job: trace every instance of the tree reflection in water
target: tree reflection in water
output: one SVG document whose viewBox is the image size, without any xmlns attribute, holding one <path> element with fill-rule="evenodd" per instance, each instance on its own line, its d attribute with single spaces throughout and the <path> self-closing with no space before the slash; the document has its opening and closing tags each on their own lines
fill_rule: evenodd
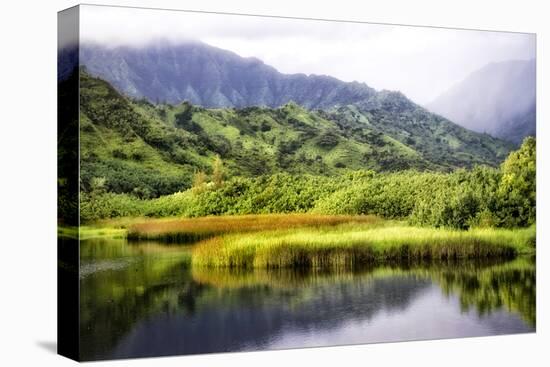
<svg viewBox="0 0 550 367">
<path fill-rule="evenodd" d="M 382 315 L 398 315 L 404 313 L 412 304 L 435 286 L 439 287 L 444 298 L 458 297 L 463 314 L 473 309 L 481 317 L 503 311 L 510 315 L 510 321 L 505 323 L 502 332 L 531 331 L 535 326 L 536 277 L 534 260 L 522 258 L 506 263 L 464 262 L 391 264 L 386 266 L 357 269 L 293 270 L 289 269 L 236 271 L 232 270 L 191 269 L 188 247 L 148 243 L 129 246 L 125 241 L 88 241 L 81 244 L 81 341 L 82 358 L 90 360 L 95 359 L 267 349 L 273 341 L 288 332 L 298 332 L 315 335 L 319 331 L 326 333 L 346 325 L 368 321 Z M 524 321 L 519 330 L 514 315 L 519 315 Z"/>
</svg>

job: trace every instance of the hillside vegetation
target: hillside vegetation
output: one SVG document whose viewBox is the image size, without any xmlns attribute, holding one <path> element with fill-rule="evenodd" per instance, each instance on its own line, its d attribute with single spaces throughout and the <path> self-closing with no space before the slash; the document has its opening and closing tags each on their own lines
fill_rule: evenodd
<svg viewBox="0 0 550 367">
<path fill-rule="evenodd" d="M 476 165 L 498 166 L 510 150 L 510 145 L 486 135 L 470 132 L 415 105 L 399 93 L 383 92 L 363 104 L 343 106 L 325 111 L 310 111 L 292 102 L 278 108 L 251 107 L 240 109 L 207 109 L 186 103 L 175 105 L 161 104 L 155 105 L 145 100 L 132 100 L 120 94 L 106 82 L 80 71 L 81 106 L 80 110 L 81 184 L 83 193 L 90 193 L 100 187 L 107 192 L 131 195 L 136 198 L 147 199 L 187 190 L 192 186 L 193 176 L 198 172 L 212 174 L 212 163 L 217 156 L 223 160 L 225 179 L 234 182 L 248 178 L 257 178 L 258 182 L 267 182 L 291 175 L 296 177 L 291 179 L 329 182 L 339 182 L 340 178 L 329 180 L 328 176 L 342 176 L 358 170 L 371 170 L 377 172 L 409 170 L 447 172 L 463 167 L 470 168 Z"/>
<path fill-rule="evenodd" d="M 226 170 L 219 159 L 211 175 L 197 173 L 191 189 L 153 199 L 140 199 L 134 195 L 108 192 L 104 180 L 95 179 L 90 191 L 81 194 L 81 215 L 84 222 L 108 218 L 147 216 L 151 217 L 229 215 L 282 213 L 307 213 L 347 215 L 372 214 L 391 219 L 406 219 L 412 224 L 463 229 L 474 227 L 524 227 L 534 224 L 536 219 L 536 197 L 535 154 L 536 146 L 534 138 L 528 138 L 519 150 L 512 153 L 499 169 L 484 167 L 477 167 L 471 170 L 457 170 L 451 173 L 407 171 L 379 173 L 368 170 L 358 170 L 331 177 L 307 174 L 295 175 L 280 173 L 255 177 L 238 177 L 226 178 Z"/>
</svg>

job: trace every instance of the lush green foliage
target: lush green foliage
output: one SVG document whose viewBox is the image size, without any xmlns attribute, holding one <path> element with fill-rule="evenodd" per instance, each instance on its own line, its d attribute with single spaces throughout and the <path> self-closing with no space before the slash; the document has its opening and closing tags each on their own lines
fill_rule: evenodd
<svg viewBox="0 0 550 367">
<path fill-rule="evenodd" d="M 372 171 L 353 171 L 333 177 L 306 175 L 293 175 L 282 173 L 251 178 L 236 177 L 216 184 L 213 180 L 220 180 L 219 176 L 201 173 L 194 188 L 154 199 L 140 199 L 134 195 L 106 192 L 104 180 L 92 180 L 90 191 L 82 194 L 81 214 L 84 221 L 131 216 L 147 216 L 156 217 L 179 216 L 197 217 L 211 215 L 311 212 L 322 214 L 374 214 L 387 218 L 408 219 L 414 224 L 465 229 L 474 226 L 527 226 L 535 222 L 535 141 L 529 137 L 518 151 L 511 154 L 500 169 L 477 167 L 472 170 L 460 170 L 450 173 L 442 173 L 407 171 L 395 173 L 376 173 Z M 221 162 L 217 162 L 218 169 L 221 173 Z"/>
<path fill-rule="evenodd" d="M 530 137 L 525 140 L 521 148 L 517 151 L 512 153 L 502 166 L 502 178 L 498 190 L 497 195 L 500 206 L 498 214 L 499 218 L 504 225 L 509 226 L 522 226 L 534 223 L 536 218 L 536 143 L 535 139 Z"/>
<path fill-rule="evenodd" d="M 520 149 L 510 154 L 499 171 L 478 168 L 468 172 L 456 172 L 450 175 L 439 185 L 430 187 L 432 194 L 419 197 L 411 218 L 413 223 L 460 228 L 467 228 L 471 226 L 502 226 L 506 227 L 527 226 L 536 222 L 536 143 L 534 138 L 526 138 Z"/>
</svg>

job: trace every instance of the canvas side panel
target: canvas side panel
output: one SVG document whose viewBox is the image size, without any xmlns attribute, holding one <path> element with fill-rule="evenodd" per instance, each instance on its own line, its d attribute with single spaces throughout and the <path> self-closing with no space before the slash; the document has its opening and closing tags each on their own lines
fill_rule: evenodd
<svg viewBox="0 0 550 367">
<path fill-rule="evenodd" d="M 79 79 L 78 75 L 79 65 L 79 7 L 74 7 L 58 13 L 58 124 L 57 128 L 58 170 L 58 289 L 57 293 L 58 311 L 57 333 L 58 353 L 72 359 L 79 360 L 79 180 Z"/>
</svg>

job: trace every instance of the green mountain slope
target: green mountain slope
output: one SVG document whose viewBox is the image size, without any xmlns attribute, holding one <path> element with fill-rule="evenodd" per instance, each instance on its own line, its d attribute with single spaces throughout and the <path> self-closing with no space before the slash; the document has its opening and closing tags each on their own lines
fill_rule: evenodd
<svg viewBox="0 0 550 367">
<path fill-rule="evenodd" d="M 293 103 L 289 103 L 279 108 L 250 107 L 241 109 L 207 109 L 183 103 L 176 106 L 164 104 L 154 105 L 144 100 L 138 101 L 124 97 L 105 81 L 80 72 L 81 109 L 81 177 L 83 189 L 90 190 L 94 178 L 104 177 L 107 191 L 132 193 L 140 197 L 154 197 L 190 187 L 193 174 L 198 170 L 208 171 L 216 154 L 223 159 L 227 176 L 255 176 L 280 172 L 298 174 L 331 175 L 358 169 L 372 169 L 378 171 L 393 171 L 405 169 L 432 170 L 448 170 L 480 164 L 495 166 L 502 161 L 509 151 L 509 147 L 503 142 L 488 136 L 471 132 L 427 112 L 397 93 L 381 93 L 367 104 L 346 106 L 327 111 L 309 111 Z"/>
<path fill-rule="evenodd" d="M 458 167 L 469 167 L 482 164 L 495 165 L 504 160 L 514 145 L 486 134 L 481 134 L 466 129 L 440 116 L 434 114 L 414 103 L 399 92 L 381 91 L 372 98 L 364 102 L 359 102 L 353 105 L 335 109 L 329 113 L 329 118 L 344 122 L 349 126 L 361 126 L 363 122 L 368 121 L 372 129 L 392 138 L 404 144 L 410 149 L 414 150 L 427 161 L 437 165 L 441 169 L 446 170 Z M 350 121 L 356 123 L 350 125 Z"/>
</svg>

